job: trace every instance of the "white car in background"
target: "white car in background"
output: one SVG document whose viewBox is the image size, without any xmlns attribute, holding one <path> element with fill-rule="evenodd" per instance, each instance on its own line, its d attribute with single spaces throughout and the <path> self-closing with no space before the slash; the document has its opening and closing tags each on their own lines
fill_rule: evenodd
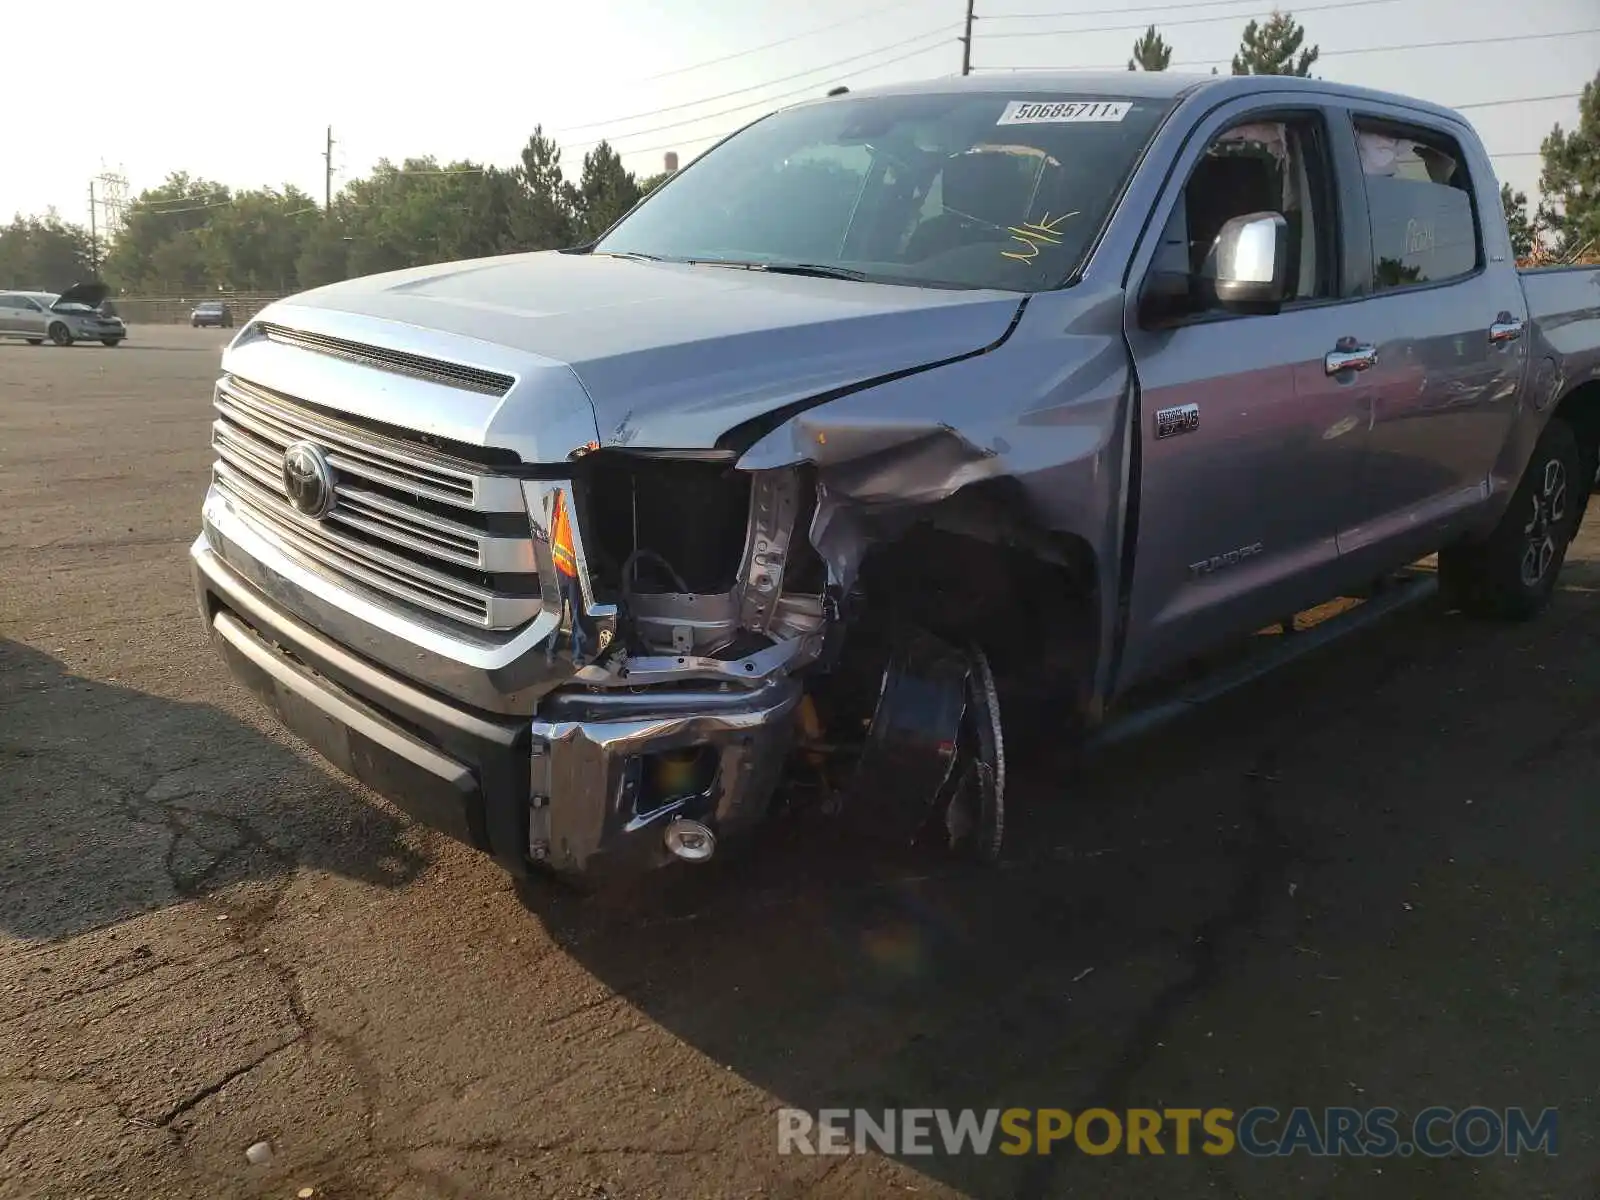
<svg viewBox="0 0 1600 1200">
<path fill-rule="evenodd" d="M 127 336 L 126 326 L 120 318 L 106 316 L 98 310 L 111 290 L 105 284 L 78 284 L 61 293 L 13 291 L 0 293 L 0 338 L 19 337 L 36 346 L 47 339 L 59 346 L 70 346 L 76 341 L 99 341 L 110 348 L 119 345 Z"/>
</svg>

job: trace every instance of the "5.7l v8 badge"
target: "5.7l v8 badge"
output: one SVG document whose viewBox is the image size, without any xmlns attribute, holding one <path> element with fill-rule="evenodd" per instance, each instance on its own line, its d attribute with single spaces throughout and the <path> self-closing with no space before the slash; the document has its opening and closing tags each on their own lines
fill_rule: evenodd
<svg viewBox="0 0 1600 1200">
<path fill-rule="evenodd" d="M 1199 426 L 1199 408 L 1197 404 L 1191 403 L 1159 410 L 1155 412 L 1155 438 L 1159 440 L 1197 431 Z"/>
</svg>

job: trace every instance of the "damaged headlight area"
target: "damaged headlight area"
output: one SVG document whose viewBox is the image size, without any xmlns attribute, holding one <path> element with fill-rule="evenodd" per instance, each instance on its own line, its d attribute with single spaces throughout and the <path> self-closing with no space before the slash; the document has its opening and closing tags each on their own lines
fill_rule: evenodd
<svg viewBox="0 0 1600 1200">
<path fill-rule="evenodd" d="M 581 514 L 596 597 L 619 606 L 632 654 L 739 661 L 782 642 L 812 638 L 822 631 L 825 572 L 804 534 L 814 505 L 816 487 L 800 468 L 745 472 L 727 461 L 602 452 L 583 459 Z M 804 657 L 815 657 L 819 643 L 794 648 Z"/>
<path fill-rule="evenodd" d="M 742 470 L 730 459 L 606 450 L 583 456 L 574 466 L 571 495 L 581 542 L 586 594 L 595 608 L 616 614 L 608 646 L 543 704 L 534 725 L 529 856 L 558 870 L 591 873 L 609 861 L 638 866 L 677 860 L 702 863 L 753 829 L 774 806 L 808 804 L 858 820 L 863 830 L 899 843 L 931 838 L 988 859 L 997 853 L 1003 826 L 1004 754 L 996 687 L 988 662 L 976 648 L 874 607 L 856 579 L 846 590 L 812 545 L 819 491 L 811 464 Z"/>
</svg>

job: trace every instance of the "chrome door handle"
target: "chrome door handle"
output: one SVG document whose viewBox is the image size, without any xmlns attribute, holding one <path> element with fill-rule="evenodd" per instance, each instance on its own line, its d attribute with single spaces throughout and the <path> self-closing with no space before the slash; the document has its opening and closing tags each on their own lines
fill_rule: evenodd
<svg viewBox="0 0 1600 1200">
<path fill-rule="evenodd" d="M 1362 371 L 1376 365 L 1378 357 L 1377 346 L 1369 344 L 1356 344 L 1353 339 L 1342 339 L 1336 349 L 1325 356 L 1325 371 L 1327 375 L 1335 375 L 1348 371 Z"/>
<path fill-rule="evenodd" d="M 1489 328 L 1488 334 L 1491 344 L 1499 344 L 1516 340 L 1521 337 L 1526 323 L 1521 319 L 1513 317 L 1510 312 L 1501 312 Z"/>
</svg>

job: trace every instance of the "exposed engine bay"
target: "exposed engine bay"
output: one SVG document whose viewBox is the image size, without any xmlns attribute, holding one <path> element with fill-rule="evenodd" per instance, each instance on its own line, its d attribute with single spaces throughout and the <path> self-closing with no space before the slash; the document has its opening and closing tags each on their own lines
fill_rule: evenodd
<svg viewBox="0 0 1600 1200">
<path fill-rule="evenodd" d="M 647 664 L 650 687 L 671 686 L 658 667 L 663 660 L 683 667 L 682 687 L 703 686 L 696 660 L 772 662 L 771 675 L 798 679 L 801 686 L 775 791 L 785 804 L 810 804 L 892 844 L 933 844 L 987 861 L 999 855 L 1004 823 L 1005 756 L 998 695 L 991 663 L 974 641 L 930 628 L 896 596 L 903 586 L 877 587 L 871 571 L 845 585 L 812 546 L 819 499 L 814 467 L 807 465 L 752 471 L 722 460 L 601 451 L 585 457 L 573 483 L 595 600 L 617 606 L 617 635 L 583 677 L 601 689 L 629 686 L 633 664 Z M 711 747 L 691 745 L 649 757 L 635 786 L 634 820 L 673 810 L 664 845 L 675 857 L 695 862 L 709 858 L 718 843 L 714 823 L 693 820 L 694 809 L 716 812 L 720 756 Z M 716 685 L 731 691 L 747 685 L 741 678 Z"/>
</svg>

